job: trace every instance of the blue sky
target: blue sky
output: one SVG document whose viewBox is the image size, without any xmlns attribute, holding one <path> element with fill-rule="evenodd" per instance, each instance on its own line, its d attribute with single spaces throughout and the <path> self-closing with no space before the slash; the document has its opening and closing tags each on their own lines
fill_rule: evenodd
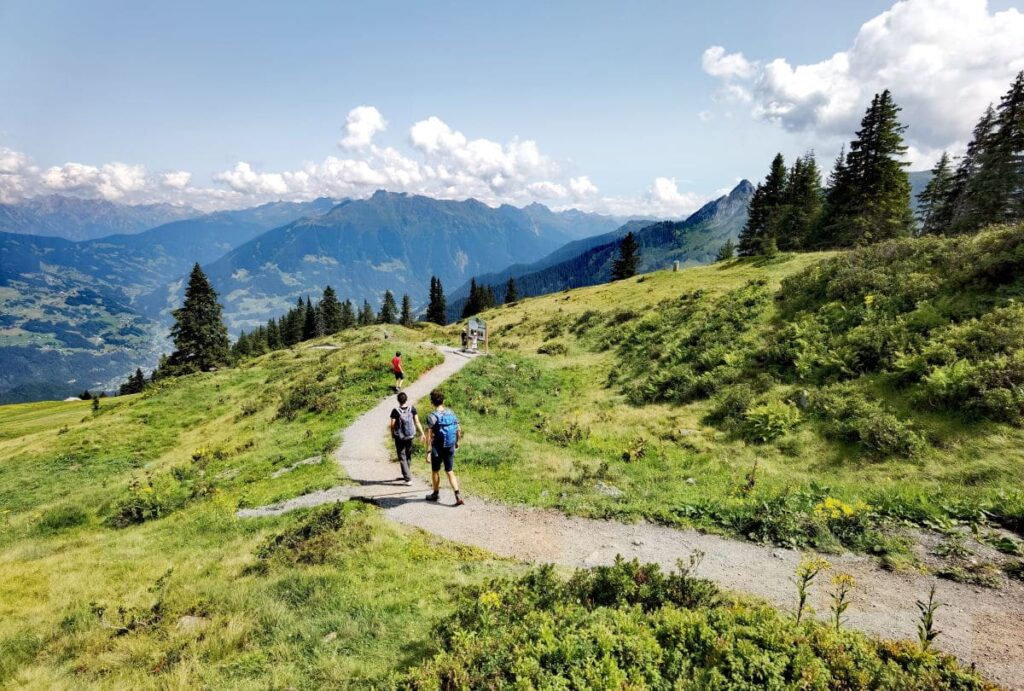
<svg viewBox="0 0 1024 691">
<path fill-rule="evenodd" d="M 850 134 L 880 75 L 890 74 L 898 103 L 902 87 L 922 133 L 912 153 L 918 168 L 943 148 L 961 147 L 984 102 L 999 97 L 1024 51 L 1019 13 L 997 15 L 1015 3 L 974 0 L 911 0 L 880 34 L 864 37 L 862 26 L 894 7 L 891 0 L 813 2 L 352 3 L 212 3 L 48 2 L 0 3 L 0 151 L 8 151 L 7 195 L 60 191 L 127 201 L 170 199 L 211 206 L 324 192 L 360 195 L 384 178 L 386 187 L 518 203 L 538 198 L 551 204 L 618 211 L 681 213 L 742 177 L 759 178 L 776 150 L 792 155 L 812 147 L 828 159 Z M 943 90 L 963 90 L 963 112 L 947 117 L 906 70 L 920 68 L 920 54 L 899 53 L 908 33 L 935 21 L 940 30 L 908 41 L 925 44 L 951 82 Z M 339 148 L 348 114 L 357 106 L 372 106 L 387 123 L 365 147 Z M 993 37 L 1001 46 L 985 65 L 960 69 L 972 44 L 992 53 Z M 433 116 L 439 121 L 429 142 L 411 143 L 410 127 Z M 165 172 L 190 172 L 187 185 L 163 184 Z M 848 70 L 827 61 L 840 51 L 853 56 Z M 524 154 L 508 148 L 515 138 L 537 145 Z M 499 147 L 500 152 L 465 146 L 478 138 Z M 721 45 L 723 60 L 708 62 L 705 50 Z M 796 70 L 791 75 L 770 63 L 779 57 Z M 674 190 L 657 190 L 657 179 L 674 181 Z M 353 173 L 364 160 L 373 174 Z"/>
</svg>

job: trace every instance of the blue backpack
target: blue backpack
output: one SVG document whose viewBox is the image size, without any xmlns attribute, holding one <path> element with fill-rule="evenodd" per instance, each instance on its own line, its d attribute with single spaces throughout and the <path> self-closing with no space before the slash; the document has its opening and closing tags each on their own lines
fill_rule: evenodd
<svg viewBox="0 0 1024 691">
<path fill-rule="evenodd" d="M 449 448 L 454 447 L 457 441 L 458 419 L 450 410 L 446 410 L 435 414 L 435 423 L 433 427 L 434 435 L 435 439 L 434 444 L 443 448 Z"/>
</svg>

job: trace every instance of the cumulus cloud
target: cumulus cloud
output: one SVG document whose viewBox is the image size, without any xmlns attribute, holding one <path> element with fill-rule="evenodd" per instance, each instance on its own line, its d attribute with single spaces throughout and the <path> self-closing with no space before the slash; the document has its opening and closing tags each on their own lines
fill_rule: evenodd
<svg viewBox="0 0 1024 691">
<path fill-rule="evenodd" d="M 489 205 L 510 204 L 520 206 L 539 201 L 554 209 L 579 208 L 583 210 L 626 215 L 678 217 L 697 209 L 709 196 L 680 191 L 674 179 L 659 177 L 649 189 L 633 197 L 604 196 L 588 175 L 568 175 L 560 164 L 542 152 L 536 141 L 515 137 L 503 142 L 485 138 L 471 138 L 434 115 L 418 121 L 408 127 L 406 145 L 402 149 L 374 144 L 374 137 L 387 126 L 378 109 L 364 105 L 349 111 L 345 124 L 346 138 L 339 143 L 346 152 L 285 170 L 265 170 L 245 159 L 212 176 L 212 186 L 197 186 L 190 171 L 174 170 L 149 173 L 143 165 L 112 163 L 97 166 L 71 162 L 40 171 L 22 154 L 0 147 L 0 198 L 7 200 L 53 192 L 131 203 L 170 202 L 188 204 L 206 210 L 244 206 L 276 200 L 306 200 L 318 197 L 343 198 L 366 198 L 379 189 L 450 199 L 475 198 Z"/>
<path fill-rule="evenodd" d="M 750 61 L 741 53 L 728 53 L 721 45 L 708 48 L 701 59 L 704 71 L 722 81 L 724 97 L 751 102 L 753 116 L 775 123 L 790 131 L 807 131 L 830 138 L 849 137 L 856 128 L 873 94 L 888 87 L 903 110 L 902 121 L 909 126 L 906 139 L 920 155 L 962 145 L 987 104 L 998 99 L 1024 64 L 1024 14 L 1015 9 L 991 13 L 985 0 L 903 0 L 862 25 L 848 48 L 814 64 L 791 64 L 784 56 L 764 61 Z"/>
<path fill-rule="evenodd" d="M 349 149 L 362 149 L 370 146 L 375 135 L 385 130 L 387 124 L 378 109 L 372 106 L 360 106 L 351 110 L 347 115 L 345 127 L 346 135 L 339 143 L 342 148 Z"/>
</svg>

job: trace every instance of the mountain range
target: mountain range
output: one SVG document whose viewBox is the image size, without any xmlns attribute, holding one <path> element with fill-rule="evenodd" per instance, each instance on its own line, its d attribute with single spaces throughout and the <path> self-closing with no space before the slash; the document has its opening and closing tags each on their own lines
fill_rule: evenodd
<svg viewBox="0 0 1024 691">
<path fill-rule="evenodd" d="M 168 222 L 201 216 L 202 212 L 188 206 L 168 204 L 128 205 L 114 203 L 105 200 L 89 199 L 60 195 L 49 195 L 30 198 L 13 204 L 0 204 L 0 231 L 16 233 L 59 237 L 75 241 L 87 240 L 114 234 L 136 233 Z"/>
<path fill-rule="evenodd" d="M 519 296 L 524 297 L 543 294 L 605 282 L 611 279 L 612 265 L 622 238 L 632 231 L 640 247 L 639 272 L 648 272 L 669 266 L 678 260 L 682 266 L 712 262 L 720 247 L 729 239 L 735 241 L 746 222 L 748 205 L 755 187 L 744 179 L 728 194 L 708 203 L 684 220 L 655 222 L 634 220 L 608 233 L 572 243 L 531 264 L 510 267 L 503 271 L 475 277 L 477 284 L 490 286 L 499 299 L 503 297 L 508 279 L 514 278 Z M 467 283 L 451 293 L 448 305 L 450 319 L 458 318 L 470 291 Z"/>
</svg>

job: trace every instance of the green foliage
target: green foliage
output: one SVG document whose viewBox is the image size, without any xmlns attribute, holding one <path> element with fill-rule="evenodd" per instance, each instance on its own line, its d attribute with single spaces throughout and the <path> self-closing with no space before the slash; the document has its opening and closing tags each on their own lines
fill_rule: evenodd
<svg viewBox="0 0 1024 691">
<path fill-rule="evenodd" d="M 772 441 L 782 436 L 794 428 L 800 422 L 800 414 L 796 406 L 788 402 L 770 401 L 747 409 L 744 415 L 743 434 L 748 440 L 760 443 Z"/>
<path fill-rule="evenodd" d="M 38 527 L 40 532 L 46 534 L 54 534 L 89 523 L 90 514 L 82 505 L 75 503 L 69 503 L 55 506 L 44 511 L 39 521 Z"/>
<path fill-rule="evenodd" d="M 677 574 L 664 575 L 657 566 L 617 560 L 613 566 L 575 572 L 566 582 L 556 577 L 549 566 L 536 569 L 517 579 L 500 579 L 461 592 L 454 615 L 436 628 L 439 653 L 393 682 L 395 687 L 413 689 L 481 688 L 710 688 L 983 689 L 988 685 L 971 671 L 960 668 L 952 656 L 920 650 L 907 644 L 887 643 L 817 623 L 797 624 L 765 606 L 723 599 L 708 582 L 693 578 L 686 563 Z"/>
<path fill-rule="evenodd" d="M 640 248 L 634 233 L 630 231 L 623 237 L 618 246 L 618 252 L 617 256 L 613 262 L 611 273 L 612 280 L 621 280 L 634 276 L 637 272 L 638 267 L 640 260 Z"/>
<path fill-rule="evenodd" d="M 378 323 L 385 324 L 392 324 L 398 321 L 397 305 L 393 294 L 390 290 L 386 290 L 383 298 L 381 307 L 377 317 Z"/>
<path fill-rule="evenodd" d="M 426 313 L 426 320 L 433 323 L 444 326 L 447 322 L 447 307 L 446 300 L 442 284 L 439 278 L 435 276 L 431 276 L 428 307 Z"/>
<path fill-rule="evenodd" d="M 183 306 L 173 312 L 175 323 L 171 331 L 175 349 L 169 357 L 164 375 L 175 375 L 208 370 L 227 363 L 229 355 L 229 343 L 226 329 L 222 320 L 222 307 L 217 301 L 217 295 L 198 263 L 193 266 L 186 289 Z"/>
<path fill-rule="evenodd" d="M 360 547 L 371 539 L 371 529 L 365 519 L 367 506 L 348 502 L 314 508 L 304 515 L 299 523 L 268 537 L 255 552 L 259 560 L 277 560 L 289 563 L 312 564 L 323 564 L 338 556 L 339 551 Z"/>
</svg>

